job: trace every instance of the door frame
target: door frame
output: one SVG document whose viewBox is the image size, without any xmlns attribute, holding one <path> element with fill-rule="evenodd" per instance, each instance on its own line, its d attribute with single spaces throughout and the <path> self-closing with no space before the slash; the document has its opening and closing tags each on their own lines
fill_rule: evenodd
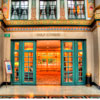
<svg viewBox="0 0 100 100">
<path fill-rule="evenodd" d="M 84 50 L 85 52 L 84 53 L 85 53 L 84 60 L 85 60 L 85 63 L 84 64 L 86 67 L 85 67 L 85 73 L 86 73 L 87 66 L 86 65 L 87 65 L 87 62 L 86 62 L 87 60 L 86 60 L 86 39 L 44 39 L 44 40 L 60 40 L 61 43 L 61 85 L 66 85 L 66 84 L 63 84 L 63 81 L 62 81 L 63 79 L 62 79 L 63 78 L 62 71 L 63 70 L 63 58 L 62 55 L 63 55 L 63 51 L 62 48 L 63 48 L 63 41 L 75 41 L 76 40 L 76 41 L 84 41 Z M 14 42 L 21 42 L 21 41 L 34 41 L 35 42 L 35 60 L 36 60 L 36 42 L 37 40 L 43 40 L 43 39 L 34 39 L 34 40 L 11 40 L 11 62 L 12 62 L 12 66 L 14 66 L 14 59 L 13 58 L 14 58 L 14 54 L 12 52 L 14 52 Z M 21 80 L 22 80 L 21 77 L 19 77 L 19 82 L 14 82 L 14 76 L 13 75 L 14 73 L 11 75 L 11 84 L 13 84 L 13 85 L 24 85 L 24 84 L 22 84 Z M 36 61 L 35 62 L 34 64 L 35 64 L 35 83 L 33 84 L 32 85 L 36 85 Z M 85 80 L 84 80 L 84 84 L 71 84 L 71 85 L 84 85 L 85 84 Z M 21 48 L 21 45 L 19 45 L 19 48 Z M 13 71 L 14 67 L 12 67 L 12 71 Z M 21 68 L 20 68 L 20 73 L 19 74 L 21 73 Z M 21 63 L 21 60 L 18 61 Z M 18 66 L 21 67 L 21 64 Z M 20 55 L 19 55 L 19 59 L 20 59 Z M 28 85 L 28 84 L 25 84 L 25 85 Z M 29 85 L 31 85 L 29 84 Z M 68 84 L 67 85 L 68 85 Z"/>
<path fill-rule="evenodd" d="M 65 86 L 76 85 L 85 85 L 86 81 L 86 68 L 87 70 L 86 61 L 87 61 L 86 58 L 86 39 L 68 39 L 64 40 L 61 40 L 61 85 L 67 85 Z M 73 79 L 74 79 L 76 80 L 72 83 L 65 83 L 63 77 L 64 79 L 63 71 L 64 73 L 63 69 L 64 71 L 63 67 L 64 69 L 64 59 L 63 52 L 64 54 L 63 43 L 66 42 L 71 42 L 69 41 L 74 42 L 74 52 L 77 52 L 77 53 L 74 53 L 74 58 L 73 62 L 74 60 L 74 65 L 78 65 L 78 62 L 76 58 L 75 60 L 75 56 L 78 57 L 78 54 L 77 56 L 78 50 L 78 48 L 76 51 L 76 47 L 77 49 L 78 47 L 77 43 L 80 41 L 81 41 L 83 45 L 82 46 L 84 54 L 83 56 L 83 60 L 84 64 L 83 62 L 84 65 L 82 66 L 86 66 L 84 68 L 84 75 L 83 76 L 84 78 L 82 83 L 80 82 L 78 82 L 78 76 L 77 78 L 78 75 L 78 71 L 77 71 L 78 69 L 74 67 L 76 66 L 73 66 L 75 69 Z M 76 71 L 77 73 L 75 74 Z"/>
<path fill-rule="evenodd" d="M 24 51 L 24 42 L 33 42 L 33 60 L 35 59 L 36 61 L 36 41 L 34 40 L 11 40 L 11 58 L 12 68 L 12 72 L 13 72 L 11 76 L 11 84 L 14 85 L 36 85 L 36 63 L 34 60 L 33 63 L 33 69 L 34 67 L 33 71 L 33 75 L 34 75 L 33 79 L 33 83 L 28 82 L 30 83 L 24 83 L 23 80 L 24 74 L 23 76 L 24 73 L 21 74 L 21 72 L 25 72 L 23 71 L 24 69 L 22 68 L 25 68 L 21 66 L 23 66 L 23 62 L 25 61 L 21 61 L 25 58 L 23 58 L 24 56 L 23 57 Z M 15 45 L 14 44 L 15 42 L 19 42 L 19 81 L 17 82 L 14 81 L 14 53 L 15 49 L 14 51 Z"/>
</svg>

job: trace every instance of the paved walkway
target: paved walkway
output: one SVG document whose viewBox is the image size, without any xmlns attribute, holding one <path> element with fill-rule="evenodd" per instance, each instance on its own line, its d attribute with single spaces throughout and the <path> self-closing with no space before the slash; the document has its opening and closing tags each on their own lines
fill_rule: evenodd
<svg viewBox="0 0 100 100">
<path fill-rule="evenodd" d="M 8 86 L 6 89 L 6 86 L 4 86 L 0 88 L 0 95 L 100 95 L 100 90 L 98 89 L 96 88 L 98 87 L 92 86 L 93 87 L 79 86 Z"/>
</svg>

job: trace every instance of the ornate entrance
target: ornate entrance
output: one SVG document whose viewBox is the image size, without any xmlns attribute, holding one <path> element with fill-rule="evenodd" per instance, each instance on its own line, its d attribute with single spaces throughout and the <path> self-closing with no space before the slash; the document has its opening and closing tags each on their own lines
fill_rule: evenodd
<svg viewBox="0 0 100 100">
<path fill-rule="evenodd" d="M 11 55 L 11 60 L 13 72 L 11 79 L 12 80 L 12 84 L 21 84 L 42 85 L 83 85 L 85 84 L 86 70 L 86 41 L 84 40 L 65 40 L 67 41 L 61 40 L 63 41 L 57 40 L 39 40 L 35 41 L 31 40 L 33 41 L 12 41 L 11 48 L 12 46 Z"/>
</svg>

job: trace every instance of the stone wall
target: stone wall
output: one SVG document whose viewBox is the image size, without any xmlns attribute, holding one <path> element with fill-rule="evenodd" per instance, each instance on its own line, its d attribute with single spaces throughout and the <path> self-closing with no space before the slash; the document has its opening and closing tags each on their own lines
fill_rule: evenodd
<svg viewBox="0 0 100 100">
<path fill-rule="evenodd" d="M 99 31 L 100 29 L 96 28 L 93 32 L 93 44 L 94 48 L 93 46 L 94 54 L 94 58 L 93 56 L 94 60 L 94 82 L 98 85 L 100 86 L 100 45 L 99 47 L 100 43 L 100 39 L 98 38 L 100 38 Z"/>
<path fill-rule="evenodd" d="M 2 84 L 3 80 L 3 31 L 0 27 L 0 84 Z"/>
</svg>

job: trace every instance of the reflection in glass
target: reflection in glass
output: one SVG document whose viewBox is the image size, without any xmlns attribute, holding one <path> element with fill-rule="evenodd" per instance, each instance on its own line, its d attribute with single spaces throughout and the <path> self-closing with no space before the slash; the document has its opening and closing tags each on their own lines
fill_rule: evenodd
<svg viewBox="0 0 100 100">
<path fill-rule="evenodd" d="M 69 73 L 71 71 L 72 73 L 73 69 L 71 66 L 69 69 Z"/>
<path fill-rule="evenodd" d="M 40 19 L 56 19 L 57 12 L 56 9 L 57 4 L 55 3 L 57 3 L 56 0 L 40 0 Z"/>
<path fill-rule="evenodd" d="M 64 56 L 68 56 L 68 52 L 66 52 L 65 51 Z"/>
<path fill-rule="evenodd" d="M 73 78 L 69 78 L 69 82 L 72 82 L 73 80 Z"/>
<path fill-rule="evenodd" d="M 78 42 L 78 50 L 82 50 L 82 42 Z"/>
<path fill-rule="evenodd" d="M 68 57 L 64 57 L 64 61 L 68 61 Z"/>
<path fill-rule="evenodd" d="M 69 56 L 73 56 L 73 53 L 71 52 L 69 52 Z"/>
<path fill-rule="evenodd" d="M 72 50 L 73 49 L 72 46 L 73 46 L 72 42 L 65 42 L 64 45 L 64 49 L 67 50 Z"/>
<path fill-rule="evenodd" d="M 68 77 L 68 73 L 64 73 L 64 77 Z"/>
<path fill-rule="evenodd" d="M 25 52 L 24 55 L 24 57 L 28 57 L 28 52 Z"/>
<path fill-rule="evenodd" d="M 15 62 L 18 62 L 19 61 L 19 57 L 15 57 Z"/>
<path fill-rule="evenodd" d="M 28 63 L 24 63 L 24 66 L 27 67 L 28 67 Z"/>
<path fill-rule="evenodd" d="M 78 62 L 78 65 L 79 67 L 82 66 L 82 62 Z"/>
<path fill-rule="evenodd" d="M 68 82 L 68 78 L 64 78 L 64 82 Z"/>
<path fill-rule="evenodd" d="M 79 82 L 82 82 L 82 77 L 79 77 Z"/>
<path fill-rule="evenodd" d="M 79 67 L 79 71 L 82 71 L 82 67 Z"/>
<path fill-rule="evenodd" d="M 18 52 L 14 52 L 14 56 L 19 56 L 19 53 Z"/>
<path fill-rule="evenodd" d="M 65 61 L 64 66 L 68 67 L 68 63 L 66 62 Z"/>
<path fill-rule="evenodd" d="M 82 72 L 79 72 L 79 76 L 82 77 Z"/>
<path fill-rule="evenodd" d="M 73 65 L 73 63 L 69 63 L 69 67 L 72 67 Z"/>
<path fill-rule="evenodd" d="M 15 42 L 15 50 L 19 50 L 19 42 Z"/>
<path fill-rule="evenodd" d="M 28 62 L 28 58 L 24 58 L 24 62 Z"/>
<path fill-rule="evenodd" d="M 78 56 L 82 56 L 83 54 L 83 52 L 78 52 Z"/>
<path fill-rule="evenodd" d="M 15 62 L 14 64 L 16 68 L 17 67 L 19 66 L 19 62 Z"/>
<path fill-rule="evenodd" d="M 69 57 L 69 62 L 72 62 L 73 60 L 73 58 L 71 57 Z"/>
<path fill-rule="evenodd" d="M 29 42 L 25 42 L 24 45 L 24 50 L 33 50 L 33 43 Z"/>
<path fill-rule="evenodd" d="M 85 11 L 84 0 L 67 0 L 68 4 L 68 17 L 71 19 L 84 19 L 85 17 Z"/>
</svg>

